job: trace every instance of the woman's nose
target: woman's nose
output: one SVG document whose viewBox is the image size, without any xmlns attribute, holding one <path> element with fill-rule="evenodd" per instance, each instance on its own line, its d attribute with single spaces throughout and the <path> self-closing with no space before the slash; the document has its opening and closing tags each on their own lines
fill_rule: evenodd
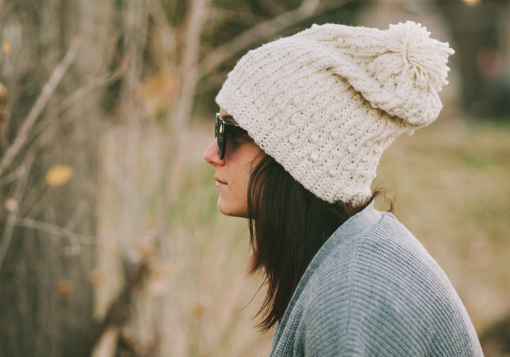
<svg viewBox="0 0 510 357">
<path fill-rule="evenodd" d="M 216 165 L 220 165 L 224 163 L 224 159 L 222 160 L 221 161 L 218 152 L 218 148 L 217 141 L 216 137 L 206 150 L 204 154 L 204 160 L 209 164 L 214 166 Z"/>
</svg>

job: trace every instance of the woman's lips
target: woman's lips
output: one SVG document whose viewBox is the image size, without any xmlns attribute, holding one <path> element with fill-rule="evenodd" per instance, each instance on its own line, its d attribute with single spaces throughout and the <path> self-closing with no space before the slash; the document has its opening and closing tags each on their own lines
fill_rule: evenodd
<svg viewBox="0 0 510 357">
<path fill-rule="evenodd" d="M 225 182 L 220 179 L 216 177 L 215 176 L 216 184 L 217 188 L 219 186 L 227 185 L 226 182 Z"/>
</svg>

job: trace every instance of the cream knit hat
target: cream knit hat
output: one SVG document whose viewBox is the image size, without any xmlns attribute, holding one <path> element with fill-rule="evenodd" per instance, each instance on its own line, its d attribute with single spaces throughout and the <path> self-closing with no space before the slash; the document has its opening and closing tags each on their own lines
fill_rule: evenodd
<svg viewBox="0 0 510 357">
<path fill-rule="evenodd" d="M 278 162 L 299 182 L 318 197 L 329 202 L 341 201 L 355 203 L 362 202 L 371 196 L 370 185 L 376 174 L 376 168 L 383 150 L 401 133 L 411 133 L 416 129 L 428 125 L 436 119 L 442 106 L 437 93 L 447 81 L 447 57 L 455 52 L 446 44 L 430 38 L 426 28 L 413 22 L 389 26 L 388 30 L 330 24 L 315 26 L 289 37 L 280 39 L 248 52 L 229 74 L 216 99 L 217 103 L 235 119 L 264 151 Z"/>
</svg>

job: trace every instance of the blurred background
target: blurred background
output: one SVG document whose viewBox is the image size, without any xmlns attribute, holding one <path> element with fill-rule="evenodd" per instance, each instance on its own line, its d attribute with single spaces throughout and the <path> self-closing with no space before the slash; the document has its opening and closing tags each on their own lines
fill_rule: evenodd
<svg viewBox="0 0 510 357">
<path fill-rule="evenodd" d="M 259 333 L 254 318 L 264 294 L 261 276 L 248 276 L 249 238 L 246 220 L 223 217 L 216 209 L 217 192 L 214 183 L 214 170 L 203 162 L 203 153 L 213 139 L 214 98 L 227 74 L 244 53 L 268 41 L 306 29 L 313 23 L 335 23 L 387 28 L 389 24 L 413 20 L 426 26 L 434 38 L 449 42 L 456 52 L 451 58 L 450 84 L 441 92 L 444 108 L 437 122 L 412 136 L 397 139 L 383 156 L 376 181 L 396 192 L 396 216 L 415 234 L 444 269 L 463 300 L 481 338 L 486 356 L 510 356 L 510 12 L 509 0 L 187 0 L 0 0 L 0 356 L 95 356 L 268 356 L 273 333 Z"/>
</svg>

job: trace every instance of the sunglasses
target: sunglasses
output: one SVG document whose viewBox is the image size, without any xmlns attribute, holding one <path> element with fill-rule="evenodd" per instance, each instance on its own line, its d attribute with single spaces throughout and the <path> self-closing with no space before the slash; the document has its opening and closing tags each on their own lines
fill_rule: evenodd
<svg viewBox="0 0 510 357">
<path fill-rule="evenodd" d="M 225 155 L 227 140 L 227 133 L 238 134 L 246 134 L 249 133 L 238 125 L 239 124 L 229 123 L 226 122 L 221 118 L 219 113 L 217 113 L 216 116 L 215 132 L 215 136 L 217 139 L 218 149 L 218 153 L 221 161 Z"/>
</svg>

